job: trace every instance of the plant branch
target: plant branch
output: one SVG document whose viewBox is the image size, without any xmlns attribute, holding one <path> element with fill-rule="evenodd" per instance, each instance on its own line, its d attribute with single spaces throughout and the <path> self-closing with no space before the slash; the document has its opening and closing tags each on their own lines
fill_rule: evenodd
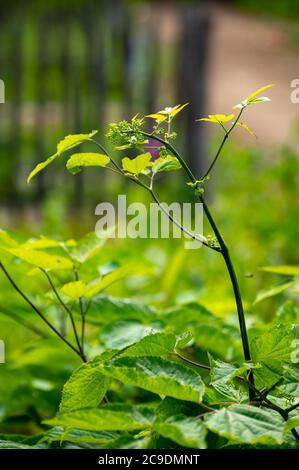
<svg viewBox="0 0 299 470">
<path fill-rule="evenodd" d="M 3 272 L 9 281 L 10 283 L 19 294 L 25 301 L 37 314 L 47 325 L 60 339 L 78 355 L 83 359 L 80 351 L 78 350 L 57 330 L 43 314 L 33 303 L 26 295 L 18 286 L 12 278 L 6 269 L 1 261 L 0 262 L 0 267 Z"/>
<path fill-rule="evenodd" d="M 86 362 L 86 358 L 82 350 L 77 331 L 76 325 L 74 319 L 73 314 L 66 304 L 65 304 L 57 290 L 50 276 L 47 271 L 41 268 L 40 267 L 41 270 L 45 275 L 53 292 L 61 306 L 66 312 L 68 315 L 70 319 L 76 342 L 82 358 L 84 362 Z"/>
<path fill-rule="evenodd" d="M 79 300 L 79 306 L 81 317 L 81 349 L 83 354 L 84 354 L 84 350 L 85 332 L 85 317 L 87 310 L 84 311 L 82 299 L 82 297 L 80 297 Z M 78 283 L 79 280 L 79 277 L 78 270 L 76 266 L 74 266 L 74 271 L 75 279 Z"/>
</svg>

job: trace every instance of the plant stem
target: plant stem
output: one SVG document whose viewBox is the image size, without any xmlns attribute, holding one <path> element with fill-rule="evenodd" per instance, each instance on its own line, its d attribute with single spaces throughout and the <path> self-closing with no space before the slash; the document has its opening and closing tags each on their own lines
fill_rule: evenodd
<svg viewBox="0 0 299 470">
<path fill-rule="evenodd" d="M 85 339 L 85 317 L 87 310 L 84 311 L 82 300 L 82 297 L 80 297 L 79 300 L 79 305 L 81 317 L 81 349 L 83 354 L 84 354 L 84 350 L 85 344 L 84 345 Z M 75 279 L 78 283 L 79 280 L 79 277 L 78 270 L 76 266 L 74 266 L 74 271 Z"/>
<path fill-rule="evenodd" d="M 18 286 L 12 278 L 0 260 L 0 267 L 7 278 L 11 284 L 14 288 L 25 301 L 38 315 L 47 325 L 60 339 L 78 355 L 80 356 L 82 360 L 84 360 L 82 356 L 80 351 L 78 350 L 55 328 L 43 314 L 31 301 L 26 295 Z"/>
<path fill-rule="evenodd" d="M 204 212 L 212 228 L 221 249 L 219 250 L 223 256 L 233 289 L 237 309 L 239 325 L 242 343 L 244 357 L 247 362 L 251 360 L 250 350 L 244 312 L 243 305 L 237 278 L 229 251 L 214 219 L 202 194 L 199 198 L 203 205 Z M 166 147 L 178 159 L 188 176 L 191 182 L 195 183 L 196 179 L 188 165 L 183 158 L 170 143 L 153 134 L 143 133 L 146 137 L 156 140 Z M 235 126 L 243 111 L 241 110 L 236 120 L 227 133 L 228 136 Z M 251 384 L 254 385 L 253 371 L 249 371 L 248 375 L 248 379 Z M 217 152 L 217 159 L 227 138 L 226 137 L 220 146 L 220 151 Z M 251 388 L 249 388 L 249 396 L 252 400 L 253 393 Z"/>
<path fill-rule="evenodd" d="M 51 287 L 58 301 L 69 316 L 72 326 L 76 342 L 79 350 L 81 354 L 82 359 L 86 362 L 86 359 L 82 350 L 79 339 L 76 326 L 72 312 L 64 302 L 60 296 L 52 280 L 47 271 L 41 268 L 41 270 L 45 275 L 46 276 Z"/>
</svg>

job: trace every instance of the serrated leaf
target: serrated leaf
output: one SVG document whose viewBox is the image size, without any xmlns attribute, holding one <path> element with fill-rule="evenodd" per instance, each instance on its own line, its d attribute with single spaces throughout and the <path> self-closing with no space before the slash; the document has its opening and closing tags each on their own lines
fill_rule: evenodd
<svg viewBox="0 0 299 470">
<path fill-rule="evenodd" d="M 181 168 L 181 165 L 177 158 L 171 156 L 167 156 L 165 157 L 161 157 L 156 160 L 155 161 L 152 166 L 152 172 L 155 174 L 159 172 L 176 170 Z"/>
<path fill-rule="evenodd" d="M 98 153 L 94 153 L 88 152 L 90 153 L 77 153 L 72 155 L 69 159 L 66 164 L 67 169 L 72 173 L 75 174 L 81 171 L 83 167 L 95 166 L 96 167 L 104 167 L 110 162 L 110 158 L 107 155 Z"/>
<path fill-rule="evenodd" d="M 134 175 L 138 175 L 148 167 L 150 166 L 151 154 L 149 152 L 139 155 L 133 159 L 126 157 L 122 159 L 122 167 L 124 171 Z"/>
<path fill-rule="evenodd" d="M 96 362 L 92 362 L 92 361 L 82 365 L 72 374 L 70 378 L 63 387 L 62 398 L 60 405 L 60 412 L 64 413 L 76 410 L 82 408 L 95 407 L 101 403 L 110 384 L 110 379 L 101 373 Z"/>
<path fill-rule="evenodd" d="M 235 443 L 262 444 L 272 445 L 275 444 L 281 444 L 283 441 L 282 429 L 283 431 L 284 420 L 279 414 L 267 409 L 263 409 L 248 405 L 234 405 L 206 415 L 204 420 L 206 425 L 211 431 L 224 437 Z"/>
<path fill-rule="evenodd" d="M 263 367 L 256 369 L 254 374 L 258 385 L 265 387 L 271 387 L 284 373 L 284 365 L 288 364 L 291 360 L 291 353 L 293 352 L 292 341 L 298 337 L 299 335 L 298 327 L 294 326 L 281 325 L 277 325 L 252 340 L 251 347 L 252 360 Z"/>
<path fill-rule="evenodd" d="M 236 366 L 219 360 L 215 360 L 210 354 L 209 356 L 211 369 L 210 373 L 211 377 L 211 384 L 213 385 L 220 382 L 225 383 L 232 381 L 235 377 L 244 374 L 248 369 L 252 367 L 250 364 L 244 364 L 240 366 Z"/>
<path fill-rule="evenodd" d="M 145 357 L 125 357 L 102 364 L 103 372 L 109 376 L 119 380 L 124 383 L 136 386 L 157 394 L 161 396 L 169 396 L 187 401 L 200 402 L 204 392 L 204 386 L 199 372 L 184 365 L 158 357 L 150 356 Z"/>
<path fill-rule="evenodd" d="M 205 439 L 207 431 L 203 422 L 199 418 L 188 417 L 181 414 L 169 417 L 162 422 L 158 421 L 154 423 L 153 427 L 159 434 L 168 439 L 170 439 L 180 445 L 186 447 L 201 449 L 206 449 L 206 444 Z"/>
<path fill-rule="evenodd" d="M 291 276 L 299 276 L 299 266 L 293 265 L 277 265 L 275 266 L 264 266 L 259 268 L 260 271 L 270 272 L 271 273 L 284 275 Z"/>
<path fill-rule="evenodd" d="M 65 269 L 71 269 L 73 265 L 69 259 L 65 257 L 59 256 L 36 250 L 30 250 L 23 248 L 19 247 L 17 248 L 13 248 L 6 250 L 13 255 L 30 264 L 48 271 L 50 270 Z"/>
<path fill-rule="evenodd" d="M 254 305 L 262 301 L 277 295 L 283 292 L 294 284 L 293 281 L 289 281 L 273 287 L 269 289 L 265 290 L 259 292 L 256 297 L 253 304 Z"/>
<path fill-rule="evenodd" d="M 97 408 L 88 408 L 67 413 L 60 413 L 55 417 L 44 422 L 47 424 L 57 426 L 61 426 L 67 430 L 76 428 L 78 429 L 92 431 L 132 431 L 146 429 L 150 427 L 154 421 L 155 417 L 151 409 L 145 407 L 124 405 L 108 405 Z"/>
<path fill-rule="evenodd" d="M 161 332 L 150 334 L 144 337 L 121 352 L 119 357 L 149 356 L 157 356 L 161 357 L 166 356 L 174 351 L 176 344 L 177 339 L 175 335 L 173 334 Z"/>
</svg>

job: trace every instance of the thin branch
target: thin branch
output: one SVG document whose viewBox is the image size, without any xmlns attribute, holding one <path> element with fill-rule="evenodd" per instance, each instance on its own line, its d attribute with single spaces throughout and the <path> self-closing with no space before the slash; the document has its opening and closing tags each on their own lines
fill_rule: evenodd
<svg viewBox="0 0 299 470">
<path fill-rule="evenodd" d="M 41 268 L 40 267 L 41 270 L 45 275 L 46 276 L 50 286 L 54 293 L 58 301 L 64 310 L 65 310 L 69 317 L 72 325 L 72 327 L 77 345 L 80 352 L 84 361 L 86 361 L 86 359 L 82 350 L 77 331 L 76 325 L 74 319 L 73 314 L 66 304 L 64 302 L 58 292 L 50 276 L 47 271 Z"/>
<path fill-rule="evenodd" d="M 94 139 L 90 139 L 90 141 L 96 145 L 105 155 L 109 157 L 111 162 L 118 171 L 118 173 L 119 171 L 122 175 L 123 171 L 122 169 L 117 163 L 111 156 L 104 146 L 100 143 Z"/>
<path fill-rule="evenodd" d="M 25 301 L 37 314 L 47 325 L 60 339 L 78 355 L 83 359 L 80 351 L 78 350 L 54 327 L 38 308 L 33 303 L 26 295 L 18 286 L 12 278 L 6 269 L 1 261 L 0 262 L 0 267 L 7 278 L 11 284 L 14 288 Z"/>
<path fill-rule="evenodd" d="M 79 297 L 78 302 L 79 300 L 79 306 L 81 317 L 81 349 L 83 354 L 84 354 L 84 350 L 85 332 L 85 317 L 87 310 L 84 311 L 82 299 L 82 297 Z M 79 277 L 78 270 L 76 266 L 74 266 L 74 271 L 75 279 L 78 283 L 79 280 Z"/>
</svg>

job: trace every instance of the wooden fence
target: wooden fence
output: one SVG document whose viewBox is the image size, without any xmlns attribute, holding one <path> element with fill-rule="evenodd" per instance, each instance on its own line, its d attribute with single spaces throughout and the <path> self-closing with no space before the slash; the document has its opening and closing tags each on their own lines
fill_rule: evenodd
<svg viewBox="0 0 299 470">
<path fill-rule="evenodd" d="M 110 1 L 74 1 L 62 5 L 58 2 L 22 2 L 0 7 L 0 77 L 5 83 L 6 103 L 0 105 L 0 197 L 2 202 L 19 204 L 23 201 L 42 200 L 49 184 L 53 187 L 53 180 L 41 174 L 28 190 L 25 181 L 26 173 L 40 160 L 53 153 L 57 141 L 67 133 L 80 132 L 103 128 L 107 120 L 128 117 L 135 112 L 148 113 L 170 104 L 190 102 L 188 110 L 182 117 L 180 128 L 185 131 L 186 140 L 178 145 L 184 145 L 191 165 L 197 171 L 201 169 L 203 158 L 203 139 L 200 126 L 194 125 L 194 119 L 204 113 L 206 68 L 209 31 L 209 19 L 206 10 L 194 3 L 182 2 L 170 3 Z M 79 203 L 85 188 L 89 183 L 88 176 L 71 179 L 61 173 L 56 178 L 72 191 Z"/>
</svg>

